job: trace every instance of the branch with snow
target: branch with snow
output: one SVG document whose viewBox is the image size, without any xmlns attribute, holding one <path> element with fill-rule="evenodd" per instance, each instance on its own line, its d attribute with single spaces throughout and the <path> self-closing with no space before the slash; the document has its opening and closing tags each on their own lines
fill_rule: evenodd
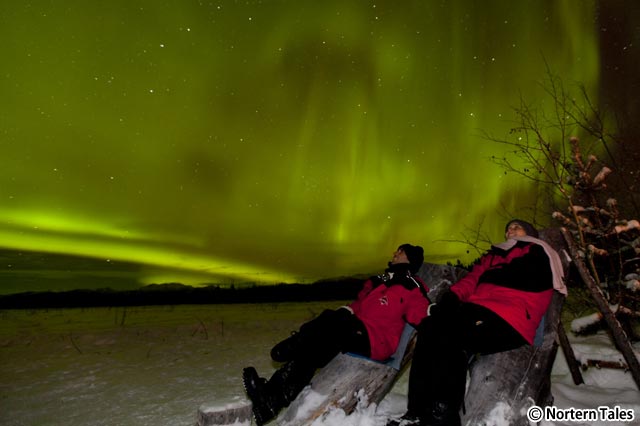
<svg viewBox="0 0 640 426">
<path fill-rule="evenodd" d="M 596 176 L 594 177 L 593 182 L 594 187 L 598 187 L 605 188 L 607 184 L 603 184 L 606 178 L 612 171 L 611 169 L 605 166 L 604 166 Z"/>
<path fill-rule="evenodd" d="M 557 220 L 561 222 L 563 226 L 567 226 L 575 228 L 576 226 L 574 222 L 562 213 L 558 211 L 556 211 L 552 213 L 552 217 Z"/>
<path fill-rule="evenodd" d="M 637 221 L 639 220 L 627 220 L 629 221 L 625 221 L 619 225 L 615 226 L 614 230 L 618 234 L 625 232 L 628 232 L 634 229 L 639 229 L 640 231 L 640 222 Z"/>
<path fill-rule="evenodd" d="M 633 292 L 640 291 L 640 275 L 634 273 L 626 275 L 623 282 L 623 283 L 625 287 Z"/>
<path fill-rule="evenodd" d="M 607 250 L 603 249 L 597 247 L 592 244 L 589 244 L 587 248 L 589 252 L 590 252 L 598 256 L 608 256 L 608 254 L 609 254 Z"/>
<path fill-rule="evenodd" d="M 595 313 L 579 318 L 574 319 L 571 323 L 571 331 L 576 334 L 584 333 L 587 330 L 597 325 L 603 318 L 603 314 L 599 312 L 595 312 Z"/>
</svg>

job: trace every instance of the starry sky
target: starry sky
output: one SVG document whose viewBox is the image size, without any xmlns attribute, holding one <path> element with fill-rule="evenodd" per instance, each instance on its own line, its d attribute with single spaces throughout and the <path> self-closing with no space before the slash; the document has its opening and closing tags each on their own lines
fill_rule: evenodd
<svg viewBox="0 0 640 426">
<path fill-rule="evenodd" d="M 597 2 L 585 0 L 497 1 L 363 1 L 357 0 L 171 1 L 127 0 L 100 2 L 36 0 L 28 2 L 3 2 L 0 6 L 1 69 L 0 144 L 2 163 L 0 170 L 0 293 L 43 288 L 92 287 L 91 270 L 115 277 L 126 277 L 127 286 L 172 281 L 187 283 L 306 282 L 322 278 L 381 271 L 397 245 L 407 242 L 424 245 L 427 261 L 472 260 L 464 244 L 446 241 L 460 238 L 461 230 L 481 224 L 499 239 L 507 212 L 527 211 L 528 183 L 506 174 L 489 159 L 506 149 L 483 138 L 484 130 L 500 136 L 509 131 L 520 96 L 534 100 L 544 96 L 539 84 L 545 77 L 545 62 L 568 82 L 581 82 L 595 98 L 602 83 Z"/>
</svg>

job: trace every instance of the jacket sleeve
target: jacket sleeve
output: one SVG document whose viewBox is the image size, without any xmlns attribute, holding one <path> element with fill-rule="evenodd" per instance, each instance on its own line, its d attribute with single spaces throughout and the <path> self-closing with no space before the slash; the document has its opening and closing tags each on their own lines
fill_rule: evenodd
<svg viewBox="0 0 640 426">
<path fill-rule="evenodd" d="M 372 291 L 373 287 L 373 283 L 371 279 L 368 279 L 363 285 L 363 287 L 358 294 L 357 298 L 349 304 L 349 307 L 355 312 L 359 311 L 363 299 Z"/>
<path fill-rule="evenodd" d="M 466 302 L 471 295 L 473 294 L 481 276 L 488 268 L 490 264 L 491 256 L 490 254 L 486 254 L 480 258 L 480 262 L 473 267 L 471 271 L 467 275 L 451 286 L 451 290 L 455 293 L 462 302 Z"/>
<path fill-rule="evenodd" d="M 415 288 L 410 291 L 408 306 L 405 315 L 405 321 L 414 326 L 414 327 L 421 323 L 423 318 L 427 316 L 429 301 L 420 288 Z M 426 291 L 428 291 L 426 284 L 418 277 L 413 277 L 422 287 Z"/>
</svg>

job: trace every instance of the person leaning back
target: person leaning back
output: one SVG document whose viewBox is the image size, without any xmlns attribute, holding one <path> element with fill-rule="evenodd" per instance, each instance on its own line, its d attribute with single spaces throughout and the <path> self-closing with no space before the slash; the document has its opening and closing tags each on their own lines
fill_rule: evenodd
<svg viewBox="0 0 640 426">
<path fill-rule="evenodd" d="M 336 310 L 326 310 L 314 319 L 302 325 L 298 331 L 272 348 L 271 353 L 272 360 L 285 363 L 267 380 L 259 376 L 254 366 L 243 369 L 243 383 L 248 396 L 252 402 L 252 409 L 256 423 L 260 426 L 274 418 L 283 407 L 287 406 L 310 381 L 316 369 L 324 366 L 340 352 L 351 352 L 382 361 L 391 356 L 395 351 L 406 323 L 417 325 L 427 314 L 429 302 L 426 296 L 427 289 L 424 283 L 416 274 L 423 263 L 423 247 L 403 243 L 395 252 L 384 274 L 372 277 L 365 282 L 355 301 Z"/>
<path fill-rule="evenodd" d="M 557 253 L 546 243 L 538 238 L 538 233 L 534 226 L 522 220 L 515 219 L 508 222 L 505 228 L 505 242 L 492 246 L 468 274 L 440 296 L 438 302 L 429 306 L 429 315 L 419 324 L 417 341 L 410 370 L 407 412 L 401 418 L 390 420 L 386 426 L 457 426 L 461 424 L 459 413 L 464 397 L 468 362 L 472 355 L 501 352 L 532 343 L 538 326 L 550 303 L 554 289 L 566 294 L 561 263 Z"/>
</svg>

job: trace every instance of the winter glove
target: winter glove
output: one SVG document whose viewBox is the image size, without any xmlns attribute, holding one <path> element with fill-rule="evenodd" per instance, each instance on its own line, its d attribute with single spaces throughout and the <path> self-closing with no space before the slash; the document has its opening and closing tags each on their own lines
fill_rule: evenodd
<svg viewBox="0 0 640 426">
<path fill-rule="evenodd" d="M 461 303 L 457 295 L 453 291 L 449 290 L 440 296 L 440 297 L 438 302 L 429 306 L 428 311 L 429 316 L 435 315 L 444 317 L 445 316 L 451 316 L 455 315 Z"/>
</svg>

